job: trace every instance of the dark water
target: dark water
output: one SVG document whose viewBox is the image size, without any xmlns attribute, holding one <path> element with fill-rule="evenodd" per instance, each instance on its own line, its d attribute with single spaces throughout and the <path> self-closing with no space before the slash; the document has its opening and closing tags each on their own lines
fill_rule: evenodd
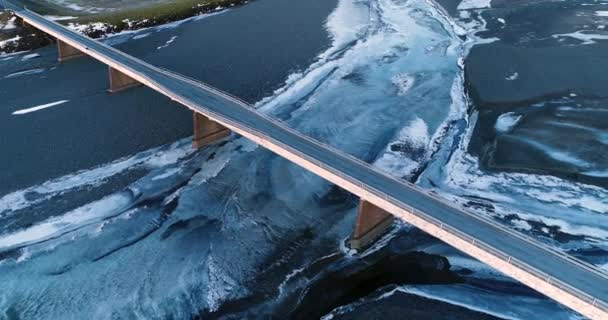
<svg viewBox="0 0 608 320">
<path fill-rule="evenodd" d="M 490 44 L 475 46 L 467 61 L 467 74 L 470 86 L 470 92 L 479 111 L 479 122 L 469 149 L 480 156 L 485 168 L 499 170 L 510 170 L 554 175 L 568 179 L 607 187 L 608 147 L 606 136 L 608 123 L 604 118 L 608 111 L 606 84 L 608 80 L 608 44 L 601 40 L 588 42 L 571 37 L 558 35 L 579 32 L 586 34 L 603 36 L 606 19 L 594 13 L 605 9 L 605 5 L 588 1 L 553 2 L 549 1 L 494 1 L 494 8 L 484 13 L 483 17 L 488 21 L 489 30 L 479 34 L 483 37 L 501 39 Z M 496 132 L 495 127 L 498 117 L 510 112 L 513 117 L 521 117 L 517 124 L 507 132 Z M 506 24 L 502 24 L 498 19 L 504 19 Z M 510 79 L 516 73 L 518 78 Z"/>
<path fill-rule="evenodd" d="M 20 57 L 0 63 L 0 146 L 3 156 L 0 166 L 0 195 L 73 172 L 91 167 L 191 135 L 191 114 L 186 109 L 149 89 L 143 87 L 113 95 L 107 95 L 107 71 L 105 66 L 88 58 L 74 60 L 63 64 L 56 63 L 56 48 L 49 47 L 35 51 L 41 56 L 22 62 Z M 158 32 L 139 40 L 133 40 L 117 47 L 128 53 L 158 65 L 198 79 L 253 102 L 270 94 L 283 83 L 289 74 L 308 65 L 330 41 L 322 24 L 336 4 L 336 0 L 293 1 L 265 0 L 255 1 L 242 8 Z M 53 109 L 17 116 L 10 115 L 14 111 L 60 100 L 71 100 Z M 7 75 L 33 69 L 46 69 L 40 75 L 21 77 L 3 78 Z M 178 36 L 170 47 L 156 50 L 173 36 Z"/>
</svg>

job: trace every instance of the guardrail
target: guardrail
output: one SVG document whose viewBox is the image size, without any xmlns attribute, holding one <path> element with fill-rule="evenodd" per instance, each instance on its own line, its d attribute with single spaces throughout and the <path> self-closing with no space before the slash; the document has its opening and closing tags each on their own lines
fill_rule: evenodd
<svg viewBox="0 0 608 320">
<path fill-rule="evenodd" d="M 442 222 L 435 218 L 406 204 L 382 191 L 365 184 L 361 181 L 315 158 L 281 142 L 254 128 L 201 106 L 176 93 L 171 91 L 148 74 L 143 74 L 127 65 L 109 57 L 105 57 L 118 66 L 138 75 L 152 84 L 163 94 L 195 110 L 203 109 L 210 117 L 265 140 L 295 155 L 312 164 L 357 186 L 363 190 L 410 212 L 425 221 L 456 236 L 472 245 L 480 248 L 500 259 L 552 284 L 585 300 L 592 305 L 608 311 L 608 303 L 593 297 L 550 275 L 514 257 L 507 255 L 494 247 Z M 190 83 L 198 87 L 235 103 L 249 110 L 252 114 L 274 124 L 289 134 L 295 135 L 315 145 L 377 173 L 425 196 L 430 198 L 471 218 L 476 219 L 536 247 L 549 252 L 575 265 L 604 278 L 608 280 L 608 274 L 591 265 L 508 228 L 486 217 L 480 216 L 450 202 L 443 198 L 408 181 L 397 179 L 375 168 L 369 164 L 351 155 L 316 140 L 291 128 L 286 124 L 265 114 L 256 111 L 246 102 L 235 96 L 228 94 L 194 79 L 154 66 L 105 44 L 96 42 L 101 45 L 124 58 L 141 66 L 148 68 L 152 71 Z M 66 29 L 54 21 L 50 21 L 29 10 L 25 9 L 29 13 L 48 23 L 55 24 L 60 28 Z"/>
</svg>

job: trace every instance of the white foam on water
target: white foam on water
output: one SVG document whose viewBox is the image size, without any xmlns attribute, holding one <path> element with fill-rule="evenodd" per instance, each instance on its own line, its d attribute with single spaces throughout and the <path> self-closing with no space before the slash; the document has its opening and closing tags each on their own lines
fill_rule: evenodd
<svg viewBox="0 0 608 320">
<path fill-rule="evenodd" d="M 595 11 L 595 15 L 598 16 L 604 17 L 608 17 L 608 11 Z"/>
<path fill-rule="evenodd" d="M 15 115 L 21 115 L 45 109 L 59 105 L 60 105 L 70 101 L 68 100 L 62 100 L 54 102 L 45 104 L 32 107 L 24 109 L 20 109 L 13 112 L 12 114 Z"/>
</svg>

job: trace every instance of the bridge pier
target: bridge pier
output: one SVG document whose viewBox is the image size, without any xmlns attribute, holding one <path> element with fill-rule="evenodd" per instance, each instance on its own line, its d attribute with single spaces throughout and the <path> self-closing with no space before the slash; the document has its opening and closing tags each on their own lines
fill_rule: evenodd
<svg viewBox="0 0 608 320">
<path fill-rule="evenodd" d="M 59 62 L 63 62 L 74 58 L 80 57 L 85 55 L 84 53 L 61 40 L 57 39 L 58 56 L 58 60 Z"/>
<path fill-rule="evenodd" d="M 28 25 L 26 21 L 20 17 L 16 16 L 13 17 L 15 17 L 15 21 L 14 22 L 16 26 L 24 28 L 29 26 Z"/>
<path fill-rule="evenodd" d="M 350 242 L 350 247 L 355 250 L 359 250 L 365 248 L 387 232 L 391 226 L 393 221 L 393 215 L 378 207 L 364 200 L 360 200 L 359 210 L 354 232 Z"/>
<path fill-rule="evenodd" d="M 138 81 L 115 69 L 109 66 L 109 87 L 108 91 L 111 93 L 115 93 L 141 84 Z"/>
<path fill-rule="evenodd" d="M 198 149 L 215 142 L 223 138 L 228 136 L 230 134 L 230 130 L 215 122 L 211 120 L 205 116 L 197 112 L 193 112 L 193 122 L 194 132 L 192 144 L 194 149 Z"/>
</svg>

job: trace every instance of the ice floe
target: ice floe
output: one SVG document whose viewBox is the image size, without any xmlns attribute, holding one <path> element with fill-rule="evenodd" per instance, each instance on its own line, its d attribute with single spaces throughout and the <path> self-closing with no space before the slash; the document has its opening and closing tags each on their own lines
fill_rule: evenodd
<svg viewBox="0 0 608 320">
<path fill-rule="evenodd" d="M 23 56 L 21 60 L 24 61 L 30 60 L 31 59 L 40 57 L 40 54 L 36 53 L 30 53 L 32 54 L 27 54 Z"/>
<path fill-rule="evenodd" d="M 608 35 L 606 34 L 601 34 L 587 33 L 584 31 L 579 31 L 581 30 L 570 33 L 552 35 L 552 38 L 557 38 L 555 39 L 564 38 L 571 38 L 576 39 L 582 41 L 582 44 L 587 45 L 596 43 L 595 39 L 596 40 L 608 40 Z"/>
<path fill-rule="evenodd" d="M 505 133 L 511 131 L 516 124 L 521 120 L 522 116 L 512 112 L 509 112 L 498 117 L 496 123 L 495 128 L 497 132 L 501 133 Z"/>
<path fill-rule="evenodd" d="M 46 69 L 40 68 L 36 69 L 33 69 L 16 72 L 9 74 L 3 77 L 6 79 L 19 77 L 29 75 L 42 73 L 47 70 Z"/>
<path fill-rule="evenodd" d="M 510 75 L 506 77 L 505 76 L 505 80 L 509 81 L 513 81 L 519 78 L 519 73 L 517 72 L 515 72 Z"/>
<path fill-rule="evenodd" d="M 59 101 L 53 102 L 24 109 L 17 110 L 12 113 L 14 115 L 21 115 L 41 110 L 63 104 L 69 101 L 70 100 L 61 100 Z"/>
<path fill-rule="evenodd" d="M 167 47 L 172 43 L 179 37 L 176 36 L 172 36 L 170 39 L 165 42 L 165 44 L 157 47 L 157 50 L 159 50 Z"/>
</svg>

